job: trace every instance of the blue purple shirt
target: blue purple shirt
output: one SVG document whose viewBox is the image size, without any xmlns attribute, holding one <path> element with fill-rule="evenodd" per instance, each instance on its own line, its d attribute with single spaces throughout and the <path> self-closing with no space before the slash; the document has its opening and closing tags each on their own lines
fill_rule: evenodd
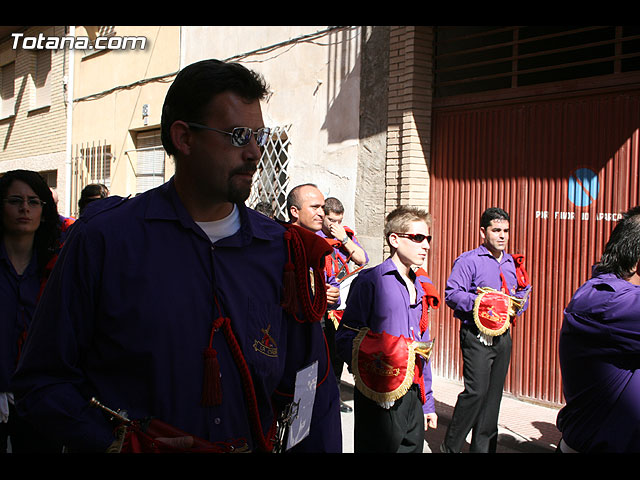
<svg viewBox="0 0 640 480">
<path fill-rule="evenodd" d="M 346 308 L 336 335 L 336 347 L 339 356 L 351 367 L 353 342 L 357 332 L 343 326 L 347 325 L 356 329 L 367 327 L 373 332 L 378 333 L 384 332 L 396 336 L 402 336 L 418 341 L 427 341 L 431 339 L 428 329 L 421 334 L 420 329 L 420 321 L 422 313 L 422 296 L 425 294 L 417 277 L 414 281 L 417 294 L 415 302 L 411 304 L 408 289 L 391 258 L 376 266 L 362 270 L 352 284 L 348 295 Z M 426 401 L 422 408 L 424 413 L 435 413 L 435 402 L 433 397 L 431 365 L 429 361 L 423 368 L 424 389 L 426 396 Z M 416 362 L 424 363 L 424 359 L 418 356 Z"/>
<path fill-rule="evenodd" d="M 36 307 L 40 286 L 41 279 L 38 274 L 36 252 L 22 275 L 18 275 L 9 259 L 3 242 L 0 239 L 0 392 L 10 392 L 10 379 L 16 368 L 18 356 L 18 339 L 31 323 Z"/>
<path fill-rule="evenodd" d="M 581 452 L 640 452 L 640 287 L 611 274 L 596 274 L 579 288 L 565 310 L 559 341 L 559 356 L 566 406 L 559 412 L 557 424 L 567 445 Z"/>
<path fill-rule="evenodd" d="M 284 312 L 280 305 L 286 252 L 283 236 L 284 227 L 238 203 L 242 226 L 238 232 L 213 244 L 188 214 L 171 182 L 129 200 L 112 196 L 100 202 L 101 206 L 75 222 L 45 289 L 14 382 L 19 408 L 35 423 L 74 450 L 104 451 L 113 440 L 113 426 L 99 410 L 86 407 L 92 395 L 112 409 L 125 409 L 131 419 L 152 416 L 206 440 L 222 442 L 244 437 L 255 450 L 241 380 L 222 331 L 213 334 L 213 347 L 217 350 L 222 382 L 223 401 L 220 406 L 200 407 L 203 379 L 203 352 L 209 343 L 212 322 L 218 317 L 213 294 L 218 298 L 240 345 L 253 379 L 264 433 L 271 427 L 275 410 L 291 400 L 297 371 L 318 360 L 319 383 L 315 399 L 310 436 L 296 447 L 299 451 L 341 452 L 341 431 L 337 382 L 331 374 L 321 324 L 299 323 Z"/>
<path fill-rule="evenodd" d="M 516 266 L 512 256 L 504 251 L 502 257 L 499 262 L 483 244 L 475 249 L 463 253 L 455 260 L 445 288 L 445 302 L 454 312 L 454 316 L 464 324 L 473 325 L 473 309 L 475 300 L 477 296 L 477 287 L 488 287 L 498 290 L 502 289 L 501 271 L 504 276 L 510 295 L 522 298 L 530 288 L 519 288 L 516 273 Z M 521 315 L 528 307 L 528 299 L 522 309 L 518 311 L 517 316 Z"/>
</svg>

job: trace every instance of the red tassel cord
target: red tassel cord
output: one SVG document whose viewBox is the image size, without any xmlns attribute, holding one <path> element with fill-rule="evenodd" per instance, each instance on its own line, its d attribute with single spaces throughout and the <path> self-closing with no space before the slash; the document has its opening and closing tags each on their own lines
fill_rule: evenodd
<svg viewBox="0 0 640 480">
<path fill-rule="evenodd" d="M 219 317 L 213 322 L 208 346 L 204 352 L 204 375 L 201 405 L 206 407 L 221 405 L 223 392 L 220 374 L 220 368 L 217 356 L 217 352 L 213 347 L 213 337 L 216 332 L 221 330 L 228 345 L 233 359 L 240 373 L 248 409 L 250 423 L 255 441 L 259 449 L 266 452 L 273 451 L 273 440 L 276 430 L 276 420 L 274 414 L 274 420 L 266 437 L 263 431 L 252 377 L 241 348 L 232 330 L 230 318 L 222 316 L 220 306 L 216 297 L 213 297 L 220 313 Z"/>
<path fill-rule="evenodd" d="M 204 350 L 204 368 L 203 389 L 201 403 L 202 406 L 217 406 L 222 404 L 222 388 L 220 376 L 220 369 L 217 357 L 217 352 L 213 347 L 213 337 L 215 333 L 221 326 L 226 319 L 220 315 L 213 323 L 208 347 Z"/>
<path fill-rule="evenodd" d="M 325 261 L 323 255 L 319 257 L 318 265 L 310 265 L 303 239 L 299 231 L 294 226 L 290 226 L 284 235 L 288 248 L 289 257 L 284 271 L 284 295 L 282 305 L 284 309 L 295 317 L 301 309 L 306 321 L 313 322 L 320 321 L 325 313 L 327 305 L 326 291 L 323 287 L 325 283 L 324 272 Z M 313 270 L 313 283 L 316 287 L 313 293 L 309 280 L 309 269 Z"/>
</svg>

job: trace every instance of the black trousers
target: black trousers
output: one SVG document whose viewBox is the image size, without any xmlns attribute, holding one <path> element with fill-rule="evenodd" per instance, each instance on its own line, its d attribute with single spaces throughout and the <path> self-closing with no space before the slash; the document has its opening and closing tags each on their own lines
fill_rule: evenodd
<svg viewBox="0 0 640 480">
<path fill-rule="evenodd" d="M 324 331 L 328 346 L 330 359 L 334 373 L 338 381 L 339 386 L 344 364 L 343 360 L 337 355 L 336 350 L 335 341 L 336 329 L 333 320 L 329 318 L 325 313 L 323 322 Z"/>
<path fill-rule="evenodd" d="M 511 356 L 512 340 L 509 330 L 499 337 L 493 337 L 493 346 L 484 345 L 477 337 L 478 330 L 474 326 L 470 327 L 463 325 L 460 330 L 460 342 L 463 360 L 464 391 L 459 394 L 450 424 L 445 435 L 444 446 L 450 452 L 460 452 L 469 432 L 473 430 L 470 448 L 470 452 L 495 453 L 497 446 L 498 429 L 497 425 L 502 394 Z"/>
<path fill-rule="evenodd" d="M 422 453 L 424 441 L 424 416 L 418 387 L 415 385 L 389 409 L 384 409 L 360 393 L 358 389 L 354 389 L 354 453 Z"/>
</svg>

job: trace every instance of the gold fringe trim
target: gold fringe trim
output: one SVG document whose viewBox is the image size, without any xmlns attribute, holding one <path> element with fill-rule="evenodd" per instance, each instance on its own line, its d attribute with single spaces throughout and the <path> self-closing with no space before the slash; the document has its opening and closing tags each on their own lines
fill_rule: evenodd
<svg viewBox="0 0 640 480">
<path fill-rule="evenodd" d="M 340 324 L 340 323 L 337 318 L 334 310 L 330 310 L 328 314 L 329 319 L 333 322 L 335 330 L 337 330 Z"/>
<path fill-rule="evenodd" d="M 476 298 L 474 302 L 473 315 L 474 321 L 477 327 L 480 332 L 489 336 L 498 336 L 503 334 L 510 326 L 510 317 L 515 314 L 513 307 L 513 297 L 488 287 L 482 287 L 477 289 L 480 293 Z M 481 300 L 485 293 L 489 293 L 490 292 L 499 293 L 505 296 L 509 299 L 508 316 L 504 325 L 498 330 L 492 330 L 485 327 L 479 320 L 479 315 L 478 311 Z"/>
<path fill-rule="evenodd" d="M 368 387 L 361 379 L 361 375 L 359 371 L 359 363 L 358 361 L 360 344 L 370 329 L 364 326 L 359 332 L 353 342 L 352 353 L 352 368 L 355 380 L 355 385 L 361 393 L 371 400 L 378 403 L 394 401 L 402 397 L 407 393 L 413 382 L 415 363 L 415 346 L 410 342 L 408 342 L 407 355 L 408 353 L 406 373 L 404 380 L 397 388 L 390 392 L 377 392 Z"/>
</svg>

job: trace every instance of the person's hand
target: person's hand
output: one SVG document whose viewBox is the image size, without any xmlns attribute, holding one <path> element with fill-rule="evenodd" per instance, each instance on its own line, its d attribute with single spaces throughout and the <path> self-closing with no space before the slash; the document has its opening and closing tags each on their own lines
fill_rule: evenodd
<svg viewBox="0 0 640 480">
<path fill-rule="evenodd" d="M 331 305 L 337 303 L 340 297 L 340 291 L 337 287 L 326 284 L 326 289 L 327 303 Z"/>
<path fill-rule="evenodd" d="M 333 223 L 329 225 L 329 229 L 332 236 L 337 239 L 341 241 L 347 236 L 345 229 L 340 224 L 336 223 Z"/>
<path fill-rule="evenodd" d="M 433 429 L 437 428 L 437 414 L 435 412 L 431 413 L 425 414 L 425 431 L 429 429 L 429 428 L 433 428 Z"/>
</svg>

